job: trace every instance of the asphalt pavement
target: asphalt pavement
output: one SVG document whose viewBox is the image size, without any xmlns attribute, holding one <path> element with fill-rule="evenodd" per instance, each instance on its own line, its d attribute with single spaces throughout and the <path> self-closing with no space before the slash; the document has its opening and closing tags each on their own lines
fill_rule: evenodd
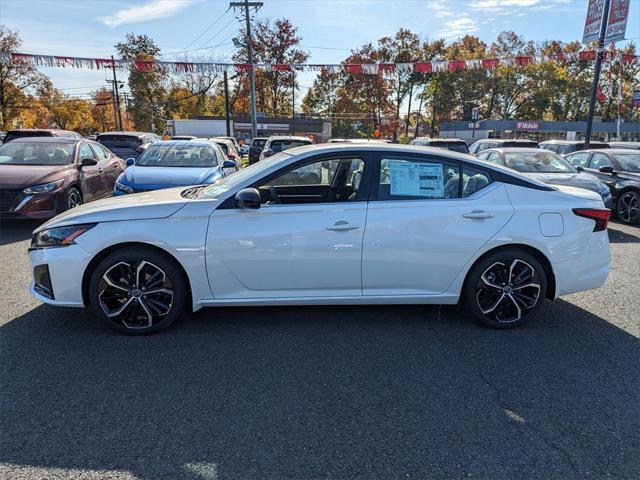
<svg viewBox="0 0 640 480">
<path fill-rule="evenodd" d="M 604 288 L 545 303 L 539 317 L 518 330 L 496 331 L 473 324 L 456 307 L 313 307 L 208 309 L 191 316 L 164 333 L 143 337 L 128 337 L 110 332 L 81 310 L 52 308 L 31 299 L 26 292 L 29 275 L 26 253 L 32 224 L 3 222 L 0 227 L 0 478 L 5 479 L 299 479 L 323 478 L 516 479 L 640 479 L 640 228 L 611 224 L 613 270 Z"/>
</svg>

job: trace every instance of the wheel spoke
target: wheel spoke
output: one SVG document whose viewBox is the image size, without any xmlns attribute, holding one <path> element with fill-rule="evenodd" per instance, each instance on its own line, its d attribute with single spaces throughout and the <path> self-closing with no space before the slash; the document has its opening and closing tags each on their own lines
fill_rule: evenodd
<svg viewBox="0 0 640 480">
<path fill-rule="evenodd" d="M 121 307 L 114 311 L 110 312 L 105 311 L 105 313 L 109 318 L 115 317 L 121 314 L 126 308 L 126 307 L 130 305 L 133 300 L 133 297 L 129 297 L 124 303 Z"/>
<path fill-rule="evenodd" d="M 493 305 L 488 308 L 484 308 L 480 307 L 483 314 L 487 314 L 493 312 L 498 307 L 505 297 L 505 293 L 501 293 L 498 299 Z"/>
</svg>

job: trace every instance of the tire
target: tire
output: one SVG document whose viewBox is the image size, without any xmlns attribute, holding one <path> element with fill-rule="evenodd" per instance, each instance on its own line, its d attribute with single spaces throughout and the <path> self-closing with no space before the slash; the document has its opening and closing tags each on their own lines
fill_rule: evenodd
<svg viewBox="0 0 640 480">
<path fill-rule="evenodd" d="M 615 209 L 616 217 L 625 224 L 634 225 L 640 221 L 640 193 L 635 190 L 628 190 L 623 192 L 617 200 Z"/>
<path fill-rule="evenodd" d="M 139 335 L 157 332 L 168 327 L 182 316 L 187 302 L 187 282 L 182 271 L 173 259 L 166 254 L 148 248 L 138 247 L 126 247 L 110 254 L 101 261 L 92 272 L 89 283 L 89 295 L 91 306 L 97 316 L 111 328 L 126 334 Z"/>
<path fill-rule="evenodd" d="M 546 271 L 535 257 L 524 250 L 510 248 L 495 252 L 479 260 L 468 273 L 463 289 L 462 296 L 463 306 L 474 319 L 487 326 L 501 329 L 516 328 L 535 316 L 544 301 L 547 285 Z M 508 277 L 511 281 L 507 282 Z"/>
<path fill-rule="evenodd" d="M 83 197 L 81 191 L 76 187 L 70 187 L 66 192 L 64 198 L 63 211 L 65 211 L 75 207 L 76 206 L 83 204 Z"/>
</svg>

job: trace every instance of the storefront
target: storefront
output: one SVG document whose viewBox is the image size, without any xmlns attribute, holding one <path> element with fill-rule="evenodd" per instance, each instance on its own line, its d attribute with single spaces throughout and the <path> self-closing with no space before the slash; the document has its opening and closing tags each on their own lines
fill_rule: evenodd
<svg viewBox="0 0 640 480">
<path fill-rule="evenodd" d="M 475 123 L 465 122 L 442 122 L 440 132 L 440 137 L 459 138 L 472 142 L 482 138 L 531 138 L 539 141 L 551 139 L 572 140 L 581 140 L 585 138 L 586 122 L 539 121 L 517 120 L 484 120 Z M 617 140 L 617 122 L 604 122 L 598 121 L 593 123 L 593 129 L 592 140 L 608 141 Z M 635 122 L 631 123 L 620 123 L 621 141 L 640 141 L 640 123 Z"/>
</svg>

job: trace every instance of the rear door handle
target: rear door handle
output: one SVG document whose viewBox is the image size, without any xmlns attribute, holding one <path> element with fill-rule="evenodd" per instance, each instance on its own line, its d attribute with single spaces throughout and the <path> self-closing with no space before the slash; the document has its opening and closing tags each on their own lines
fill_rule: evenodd
<svg viewBox="0 0 640 480">
<path fill-rule="evenodd" d="M 491 212 L 487 212 L 480 210 L 473 210 L 470 212 L 464 213 L 463 216 L 464 218 L 475 219 L 483 219 L 494 218 L 495 214 Z"/>
<path fill-rule="evenodd" d="M 359 228 L 359 225 L 353 224 L 351 224 L 345 221 L 338 221 L 332 226 L 327 227 L 324 229 L 331 231 L 343 231 L 354 230 Z"/>
</svg>

